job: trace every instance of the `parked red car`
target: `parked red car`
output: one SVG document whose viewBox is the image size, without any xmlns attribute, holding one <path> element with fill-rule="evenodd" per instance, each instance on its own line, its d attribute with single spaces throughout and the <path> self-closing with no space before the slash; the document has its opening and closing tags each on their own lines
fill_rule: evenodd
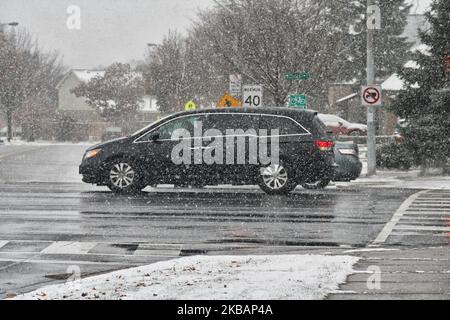
<svg viewBox="0 0 450 320">
<path fill-rule="evenodd" d="M 351 123 L 335 115 L 327 114 L 320 114 L 319 117 L 322 122 L 326 125 L 328 129 L 336 135 L 345 135 L 352 136 L 350 135 L 359 136 L 363 136 L 367 135 L 367 126 L 363 124 Z"/>
</svg>

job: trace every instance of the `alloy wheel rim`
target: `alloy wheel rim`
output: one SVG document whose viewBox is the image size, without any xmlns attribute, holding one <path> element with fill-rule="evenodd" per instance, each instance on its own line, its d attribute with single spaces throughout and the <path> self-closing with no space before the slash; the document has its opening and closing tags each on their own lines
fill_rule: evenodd
<svg viewBox="0 0 450 320">
<path fill-rule="evenodd" d="M 119 163 L 114 165 L 110 172 L 110 180 L 114 186 L 115 186 L 121 189 L 124 189 L 128 187 L 133 184 L 135 177 L 135 173 L 131 166 L 129 164 L 125 163 Z"/>
<path fill-rule="evenodd" d="M 281 165 L 271 165 L 269 166 L 261 169 L 261 173 L 263 181 L 266 186 L 272 190 L 278 190 L 282 188 L 286 185 L 288 179 L 288 175 L 286 169 Z"/>
</svg>

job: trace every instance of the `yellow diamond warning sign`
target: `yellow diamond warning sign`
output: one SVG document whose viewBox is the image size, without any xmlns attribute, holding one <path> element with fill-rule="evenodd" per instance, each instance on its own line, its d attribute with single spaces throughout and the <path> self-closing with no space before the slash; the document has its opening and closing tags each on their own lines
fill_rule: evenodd
<svg viewBox="0 0 450 320">
<path fill-rule="evenodd" d="M 219 101 L 217 105 L 218 108 L 235 107 L 241 107 L 242 105 L 242 104 L 241 100 L 234 97 L 228 93 L 225 93 Z"/>
</svg>

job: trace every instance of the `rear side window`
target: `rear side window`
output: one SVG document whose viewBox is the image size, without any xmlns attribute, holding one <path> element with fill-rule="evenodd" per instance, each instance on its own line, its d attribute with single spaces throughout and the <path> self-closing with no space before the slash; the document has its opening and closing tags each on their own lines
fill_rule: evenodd
<svg viewBox="0 0 450 320">
<path fill-rule="evenodd" d="M 278 130 L 280 135 L 307 135 L 310 133 L 306 129 L 301 126 L 294 120 L 288 117 L 263 115 L 261 123 L 261 129 L 267 129 L 269 132 L 274 130 Z"/>
<path fill-rule="evenodd" d="M 225 135 L 228 130 L 240 130 L 247 131 L 251 129 L 258 129 L 259 117 L 256 115 L 248 114 L 209 114 L 204 129 L 216 129 L 220 131 Z"/>
<path fill-rule="evenodd" d="M 327 138 L 331 138 L 327 132 L 327 127 L 321 119 L 317 116 L 315 116 L 313 120 L 313 124 L 314 130 L 313 134 L 319 137 Z"/>
</svg>

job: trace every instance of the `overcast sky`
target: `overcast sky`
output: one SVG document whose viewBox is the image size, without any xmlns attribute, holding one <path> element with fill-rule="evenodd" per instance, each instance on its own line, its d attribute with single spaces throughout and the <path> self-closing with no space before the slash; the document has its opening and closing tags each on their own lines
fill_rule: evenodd
<svg viewBox="0 0 450 320">
<path fill-rule="evenodd" d="M 57 50 L 63 54 L 65 65 L 74 68 L 92 68 L 101 65 L 106 66 L 116 61 L 125 62 L 142 59 L 148 42 L 158 43 L 170 28 L 183 31 L 190 25 L 198 9 L 214 5 L 214 0 L 0 0 L 0 22 L 16 21 L 38 38 L 40 45 L 47 50 Z M 69 30 L 66 25 L 69 15 L 66 10 L 72 5 L 77 5 L 81 11 L 81 30 Z M 414 4 L 413 13 L 422 13 L 428 7 L 430 0 L 406 0 Z"/>
<path fill-rule="evenodd" d="M 101 65 L 105 66 L 115 61 L 127 62 L 133 59 L 142 59 L 148 42 L 158 43 L 169 29 L 176 29 L 183 32 L 190 24 L 198 8 L 204 8 L 214 4 L 213 0 L 0 0 L 0 22 L 18 21 L 21 26 L 29 31 L 38 38 L 41 47 L 47 50 L 58 50 L 63 54 L 65 65 L 74 68 L 91 68 Z M 81 13 L 81 29 L 69 30 L 66 25 L 69 15 L 66 10 L 72 5 L 79 6 Z"/>
</svg>

